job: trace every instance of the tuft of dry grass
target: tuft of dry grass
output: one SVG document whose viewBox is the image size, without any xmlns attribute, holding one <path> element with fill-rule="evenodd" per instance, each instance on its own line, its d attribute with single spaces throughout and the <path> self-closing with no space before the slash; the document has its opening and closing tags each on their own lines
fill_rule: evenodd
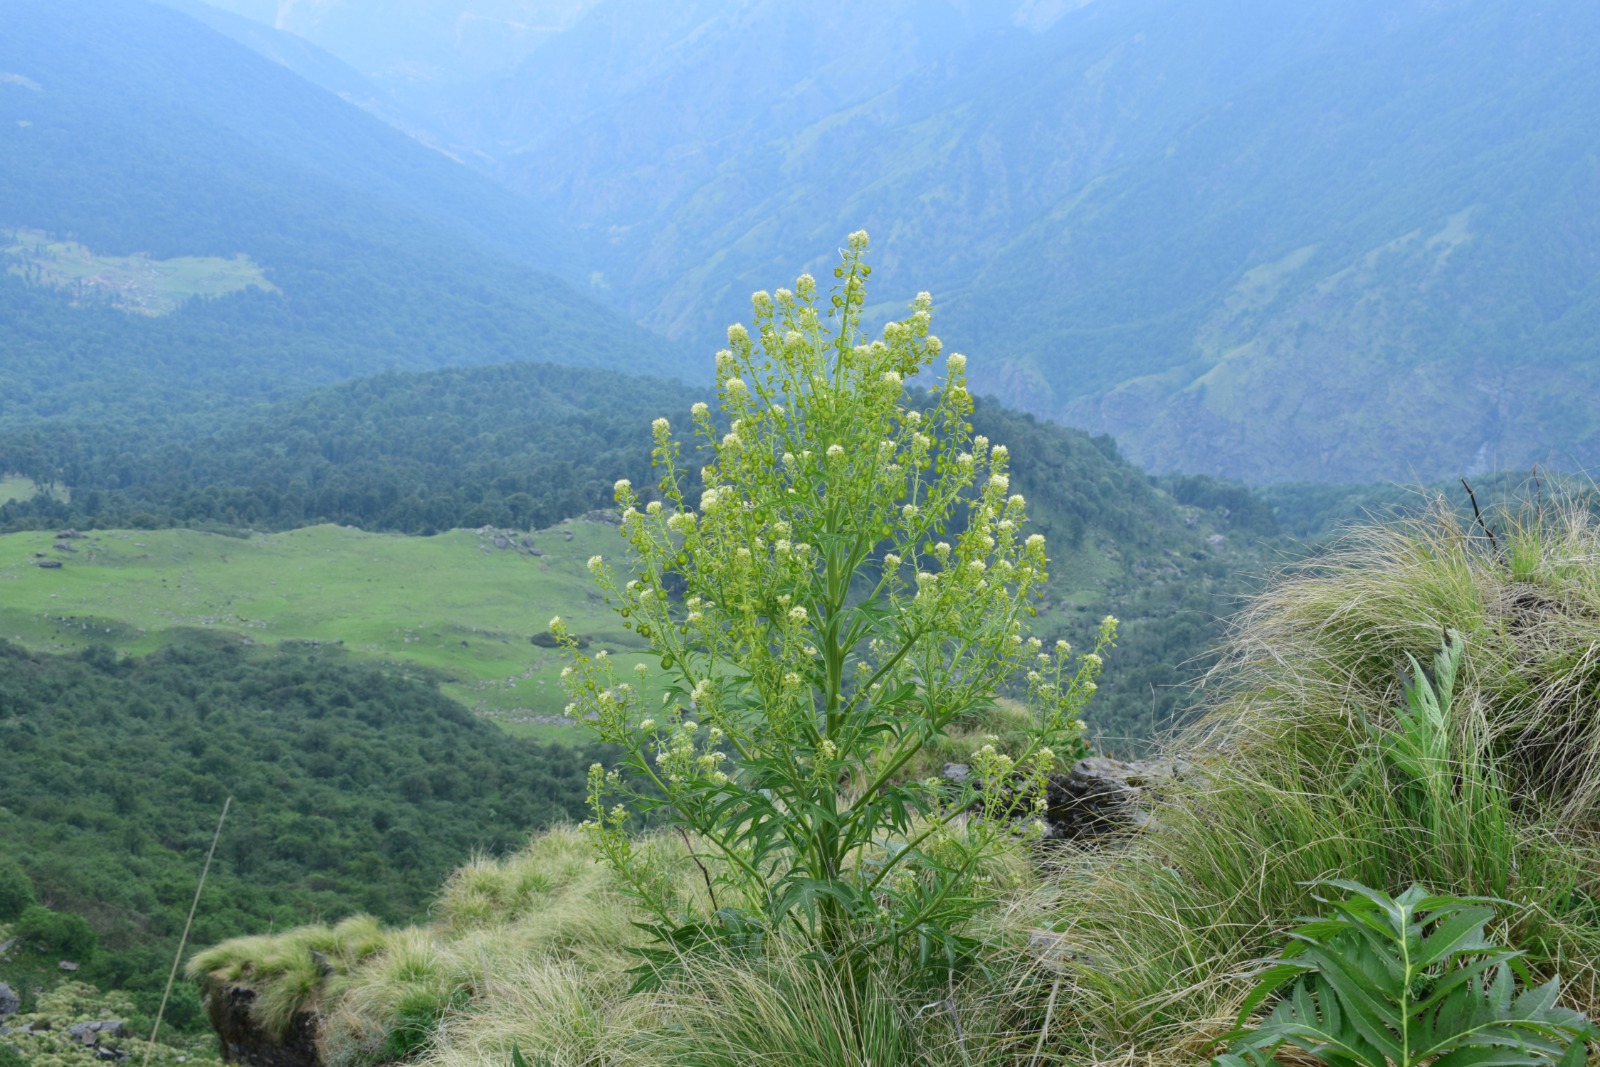
<svg viewBox="0 0 1600 1067">
<path fill-rule="evenodd" d="M 1441 503 L 1413 521 L 1354 531 L 1337 549 L 1281 577 L 1235 620 L 1227 655 L 1212 677 L 1214 704 L 1201 722 L 1170 744 L 1203 772 L 1172 788 L 1157 808 L 1154 826 L 1118 851 L 1069 857 L 1045 883 L 1035 907 L 1053 916 L 1075 1005 L 1055 1037 L 1083 1063 L 1181 1062 L 1205 1054 L 1230 1027 L 1263 957 L 1295 918 L 1314 910 L 1314 882 L 1340 876 L 1398 892 L 1413 881 L 1458 894 L 1499 896 L 1516 902 L 1504 932 L 1541 969 L 1560 972 L 1573 1006 L 1594 1013 L 1600 962 L 1600 849 L 1596 849 L 1600 678 L 1590 676 L 1600 637 L 1590 620 L 1600 601 L 1600 537 L 1584 509 L 1565 507 L 1506 527 L 1495 547 Z M 1416 795 L 1387 762 L 1380 739 L 1400 729 L 1395 714 L 1410 656 L 1427 665 L 1449 631 L 1461 633 L 1466 649 L 1447 726 L 1453 760 L 1419 812 Z"/>
</svg>

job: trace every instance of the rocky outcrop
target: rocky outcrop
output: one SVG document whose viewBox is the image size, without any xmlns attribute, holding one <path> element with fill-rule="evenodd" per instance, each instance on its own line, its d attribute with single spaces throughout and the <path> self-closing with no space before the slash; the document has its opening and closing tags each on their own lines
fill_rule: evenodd
<svg viewBox="0 0 1600 1067">
<path fill-rule="evenodd" d="M 1061 841 L 1081 841 L 1121 830 L 1137 829 L 1149 823 L 1148 793 L 1162 784 L 1176 781 L 1193 772 L 1181 761 L 1168 759 L 1125 762 L 1107 757 L 1090 757 L 1077 762 L 1069 773 L 1051 776 L 1047 787 L 1045 820 L 1047 826 L 1046 839 Z"/>
<path fill-rule="evenodd" d="M 262 1027 L 251 1011 L 258 993 L 248 985 L 210 980 L 204 986 L 203 1001 L 209 1020 L 219 1039 L 223 1060 L 251 1067 L 322 1067 L 315 1039 L 319 1018 L 315 1012 L 299 1012 L 293 1018 L 285 1034 L 276 1034 Z"/>
<path fill-rule="evenodd" d="M 1117 832 L 1138 829 L 1150 823 L 1149 793 L 1163 783 L 1174 782 L 1193 773 L 1188 764 L 1175 760 L 1122 761 L 1107 757 L 1090 757 L 1078 761 L 1068 773 L 1050 776 L 1046 786 L 1045 837 L 1046 841 L 1086 841 Z M 963 785 L 972 773 L 966 763 L 946 763 L 941 776 L 953 785 Z"/>
<path fill-rule="evenodd" d="M 67 1028 L 68 1034 L 81 1045 L 111 1047 L 107 1042 L 129 1036 L 127 1024 L 121 1020 L 110 1019 L 76 1023 Z"/>
</svg>

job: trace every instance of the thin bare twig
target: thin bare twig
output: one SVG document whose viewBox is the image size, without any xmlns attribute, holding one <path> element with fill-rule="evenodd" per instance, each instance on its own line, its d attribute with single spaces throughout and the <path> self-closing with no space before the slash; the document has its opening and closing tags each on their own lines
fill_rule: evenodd
<svg viewBox="0 0 1600 1067">
<path fill-rule="evenodd" d="M 1496 554 L 1499 555 L 1499 547 L 1494 533 L 1487 525 L 1480 510 L 1474 490 L 1463 476 L 1461 483 L 1467 492 L 1473 508 L 1476 524 L 1483 530 Z"/>
<path fill-rule="evenodd" d="M 714 914 L 720 910 L 715 894 L 713 883 L 708 870 L 698 857 L 684 828 L 680 826 L 677 828 L 685 843 L 689 856 L 701 872 L 706 886 Z"/>
<path fill-rule="evenodd" d="M 225 802 L 202 871 L 195 895 L 176 952 L 143 1061 L 144 1067 L 148 1066 L 161 1025 L 164 1013 L 201 896 L 231 802 L 231 795 Z"/>
</svg>

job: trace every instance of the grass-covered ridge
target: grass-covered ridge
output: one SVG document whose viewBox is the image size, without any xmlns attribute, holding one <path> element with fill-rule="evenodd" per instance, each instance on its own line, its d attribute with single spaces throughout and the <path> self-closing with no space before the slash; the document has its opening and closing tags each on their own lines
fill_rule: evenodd
<svg viewBox="0 0 1600 1067">
<path fill-rule="evenodd" d="M 1299 916 L 1317 911 L 1312 882 L 1341 876 L 1396 893 L 1415 881 L 1438 891 L 1508 900 L 1492 936 L 1522 948 L 1535 978 L 1561 974 L 1563 1003 L 1594 1015 L 1600 1006 L 1600 853 L 1592 845 L 1600 820 L 1600 732 L 1593 723 L 1594 649 L 1600 634 L 1600 532 L 1585 509 L 1552 507 L 1487 518 L 1494 539 L 1443 504 L 1417 518 L 1351 533 L 1337 548 L 1281 576 L 1238 620 L 1207 716 L 1168 746 L 1196 771 L 1152 799 L 1154 817 L 1138 834 L 1097 848 L 1039 855 L 1014 878 L 997 881 L 1001 907 L 991 912 L 989 970 L 958 979 L 937 1011 L 921 1012 L 888 978 L 848 990 L 776 949 L 758 961 L 710 963 L 670 979 L 656 993 L 623 994 L 615 946 L 536 945 L 477 978 L 463 962 L 466 929 L 511 928 L 527 910 L 510 886 L 571 871 L 572 843 L 546 838 L 512 867 L 474 867 L 450 883 L 425 956 L 435 968 L 458 967 L 458 982 L 438 1005 L 413 1061 L 433 1065 L 504 1062 L 514 1042 L 559 1064 L 778 1062 L 908 1064 L 1173 1064 L 1201 1062 L 1220 1049 L 1259 967 Z M 326 1051 L 336 1055 L 356 1017 L 376 1035 L 399 1025 L 395 979 L 358 962 L 316 1004 L 329 1013 Z M 1410 683 L 1439 687 L 1434 657 L 1448 641 L 1460 642 L 1460 667 L 1439 724 L 1400 711 L 1413 657 L 1434 676 Z M 211 949 L 193 967 L 227 978 L 248 976 L 278 941 Z M 473 924 L 455 922 L 462 887 L 480 881 L 500 887 L 476 892 Z"/>
</svg>

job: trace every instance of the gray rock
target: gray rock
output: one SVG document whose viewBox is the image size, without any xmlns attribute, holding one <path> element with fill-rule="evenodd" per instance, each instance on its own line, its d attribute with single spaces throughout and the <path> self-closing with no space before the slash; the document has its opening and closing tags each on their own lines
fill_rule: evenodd
<svg viewBox="0 0 1600 1067">
<path fill-rule="evenodd" d="M 21 1007 L 21 998 L 7 983 L 0 983 L 0 1019 L 19 1012 Z"/>
<path fill-rule="evenodd" d="M 103 1039 L 114 1039 L 128 1036 L 128 1029 L 125 1021 L 113 1019 L 81 1022 L 68 1027 L 68 1033 L 76 1040 L 85 1045 L 96 1045 Z"/>
<path fill-rule="evenodd" d="M 942 771 L 942 778 L 957 785 L 964 783 L 970 775 L 970 767 L 964 763 L 956 763 L 952 762 L 945 765 Z"/>
</svg>

